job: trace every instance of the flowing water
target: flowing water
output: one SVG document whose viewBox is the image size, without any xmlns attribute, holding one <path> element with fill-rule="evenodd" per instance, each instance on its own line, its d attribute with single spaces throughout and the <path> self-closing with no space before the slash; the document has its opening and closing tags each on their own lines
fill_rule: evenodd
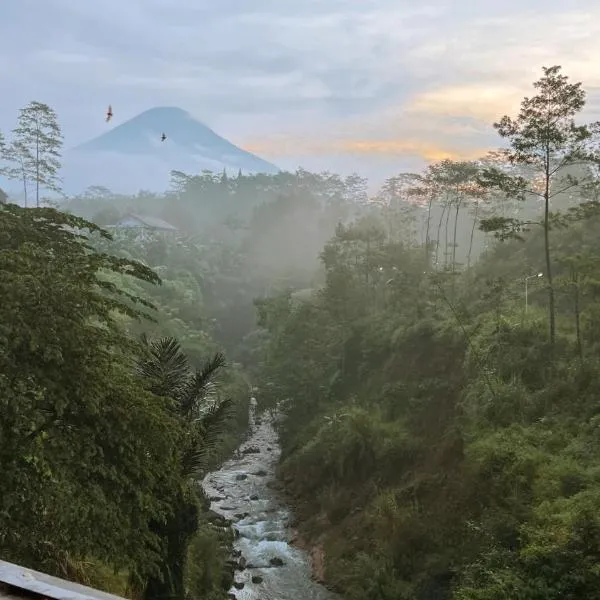
<svg viewBox="0 0 600 600">
<path fill-rule="evenodd" d="M 291 532 L 288 526 L 290 513 L 277 494 L 268 484 L 274 480 L 275 469 L 280 453 L 273 418 L 265 415 L 258 425 L 251 411 L 251 434 L 232 459 L 225 463 L 219 471 L 207 475 L 202 484 L 211 501 L 211 510 L 231 520 L 239 533 L 234 545 L 246 569 L 236 571 L 235 579 L 237 586 L 229 590 L 240 600 L 334 600 L 338 597 L 311 579 L 310 561 L 306 552 L 290 545 Z"/>
</svg>

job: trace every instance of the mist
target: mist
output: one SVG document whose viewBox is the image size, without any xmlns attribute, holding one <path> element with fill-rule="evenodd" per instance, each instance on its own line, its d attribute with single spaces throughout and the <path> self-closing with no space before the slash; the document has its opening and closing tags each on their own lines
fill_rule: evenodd
<svg viewBox="0 0 600 600">
<path fill-rule="evenodd" d="M 374 195 L 369 194 L 369 181 L 356 174 L 344 177 L 329 172 L 313 173 L 299 169 L 295 172 L 233 176 L 207 171 L 199 175 L 171 171 L 169 188 L 161 193 L 140 190 L 134 194 L 118 194 L 101 185 L 88 188 L 81 193 L 59 203 L 60 209 L 85 218 L 110 231 L 116 241 L 130 246 L 127 250 L 153 268 L 175 267 L 181 253 L 193 264 L 211 272 L 195 272 L 216 340 L 235 356 L 243 340 L 256 326 L 255 299 L 286 291 L 317 289 L 324 284 L 323 249 L 338 227 L 368 218 L 382 231 L 378 244 L 398 243 L 408 248 L 428 247 L 433 267 L 441 271 L 460 271 L 476 264 L 479 257 L 493 242 L 493 235 L 481 232 L 480 223 L 490 211 L 490 201 L 468 195 L 458 196 L 444 184 L 424 197 L 423 185 L 427 172 L 399 174 L 389 178 Z M 521 201 L 493 199 L 493 210 L 505 216 L 533 218 L 539 213 L 539 203 L 533 196 Z M 149 227 L 140 230 L 117 225 L 130 215 L 159 218 L 176 229 L 172 232 L 156 231 Z M 442 161 L 439 165 L 448 169 L 476 163 Z M 567 207 L 569 200 L 559 198 L 556 206 Z"/>
</svg>

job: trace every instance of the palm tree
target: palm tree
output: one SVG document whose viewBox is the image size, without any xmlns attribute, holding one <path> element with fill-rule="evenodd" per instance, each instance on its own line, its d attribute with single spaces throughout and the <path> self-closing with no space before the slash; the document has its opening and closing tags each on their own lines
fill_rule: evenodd
<svg viewBox="0 0 600 600">
<path fill-rule="evenodd" d="M 226 364 L 224 355 L 217 351 L 198 371 L 192 369 L 178 341 L 170 336 L 150 341 L 143 335 L 142 340 L 146 353 L 137 366 L 137 370 L 149 391 L 170 401 L 174 414 L 181 422 L 183 434 L 180 449 L 180 489 L 170 491 L 173 497 L 172 514 L 165 522 L 152 523 L 152 528 L 163 543 L 163 562 L 160 568 L 160 574 L 148 578 L 144 585 L 143 600 L 185 600 L 184 574 L 186 557 L 189 543 L 199 526 L 199 489 L 196 482 L 204 477 L 232 414 L 233 404 L 230 398 L 220 399 L 216 382 L 217 375 Z"/>
</svg>

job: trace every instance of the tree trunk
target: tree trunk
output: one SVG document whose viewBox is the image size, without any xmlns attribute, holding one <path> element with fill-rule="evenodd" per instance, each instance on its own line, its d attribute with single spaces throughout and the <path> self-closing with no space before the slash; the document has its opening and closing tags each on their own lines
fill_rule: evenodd
<svg viewBox="0 0 600 600">
<path fill-rule="evenodd" d="M 453 236 L 452 259 L 452 272 L 454 272 L 456 267 L 456 259 L 457 237 L 457 225 L 460 208 L 461 204 L 461 200 L 457 198 L 454 226 Z"/>
<path fill-rule="evenodd" d="M 580 298 L 579 277 L 579 273 L 574 272 L 572 277 L 574 285 L 574 304 L 575 320 L 576 332 L 577 348 L 580 361 L 583 361 L 583 349 L 581 331 L 580 306 Z"/>
<path fill-rule="evenodd" d="M 469 269 L 471 265 L 471 260 L 473 243 L 474 239 L 474 233 L 478 218 L 479 201 L 477 201 L 475 205 L 475 209 L 470 237 L 469 248 L 467 258 L 467 268 Z"/>
<path fill-rule="evenodd" d="M 550 178 L 549 155 L 549 149 L 547 153 L 546 170 L 546 175 L 544 199 L 545 203 L 544 220 L 544 235 L 545 257 L 547 276 L 547 283 L 549 308 L 549 333 L 550 345 L 552 349 L 554 348 L 556 332 L 555 317 L 555 299 L 553 283 L 549 237 L 549 229 L 550 225 L 549 221 L 550 189 Z"/>
<path fill-rule="evenodd" d="M 444 262 L 444 270 L 447 270 L 448 266 L 449 257 L 448 240 L 448 232 L 450 212 L 451 204 L 451 200 L 448 204 L 448 208 L 446 212 L 445 231 L 445 239 Z"/>
<path fill-rule="evenodd" d="M 436 249 L 435 253 L 436 267 L 437 268 L 439 261 L 439 252 L 440 240 L 441 230 L 443 219 L 445 215 L 446 209 L 446 202 L 442 206 L 442 211 L 439 220 L 437 230 Z"/>
<path fill-rule="evenodd" d="M 425 244 L 425 248 L 426 268 L 429 269 L 430 257 L 429 255 L 430 251 L 430 233 L 431 211 L 434 197 L 433 192 L 429 199 L 427 213 L 426 229 Z"/>
<path fill-rule="evenodd" d="M 27 180 L 25 172 L 23 170 L 22 178 L 23 182 L 24 196 L 24 205 L 26 209 L 28 204 L 27 184 Z"/>
<path fill-rule="evenodd" d="M 39 131 L 36 137 L 36 207 L 39 208 L 39 193 L 40 171 L 39 145 Z"/>
<path fill-rule="evenodd" d="M 180 494 L 174 507 L 174 514 L 168 517 L 165 523 L 152 523 L 151 527 L 163 543 L 163 557 L 159 576 L 150 576 L 146 582 L 142 597 L 143 600 L 185 600 L 185 585 L 184 581 L 186 556 L 190 541 L 198 528 L 199 512 L 196 503 L 185 498 Z"/>
<path fill-rule="evenodd" d="M 370 259 L 370 241 L 369 237 L 367 237 L 366 246 L 366 262 L 365 279 L 367 290 L 369 286 L 369 281 Z"/>
</svg>

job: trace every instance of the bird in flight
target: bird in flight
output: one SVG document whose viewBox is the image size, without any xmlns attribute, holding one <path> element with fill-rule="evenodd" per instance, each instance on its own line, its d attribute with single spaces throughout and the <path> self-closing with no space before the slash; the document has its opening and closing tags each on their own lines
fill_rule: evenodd
<svg viewBox="0 0 600 600">
<path fill-rule="evenodd" d="M 108 109 L 106 115 L 106 122 L 109 122 L 113 115 L 112 108 L 111 104 L 110 106 L 109 104 Z"/>
<path fill-rule="evenodd" d="M 168 137 L 164 134 L 166 133 L 162 133 L 161 137 L 161 141 L 163 141 L 164 142 L 167 138 Z"/>
</svg>

